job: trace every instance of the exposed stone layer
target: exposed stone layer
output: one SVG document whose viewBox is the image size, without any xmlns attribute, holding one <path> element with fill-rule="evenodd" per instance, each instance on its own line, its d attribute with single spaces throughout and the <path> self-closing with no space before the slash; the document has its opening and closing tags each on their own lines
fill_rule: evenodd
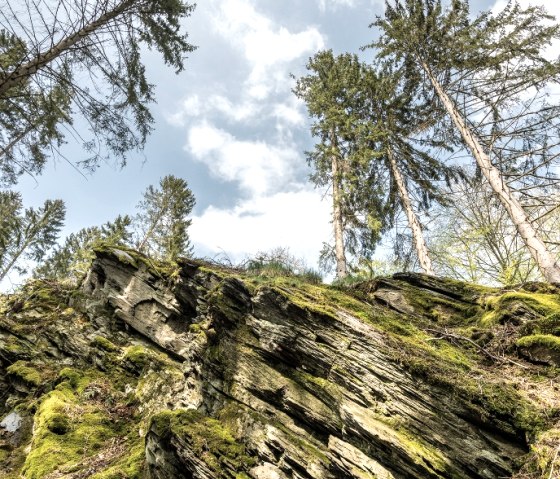
<svg viewBox="0 0 560 479">
<path fill-rule="evenodd" d="M 44 290 L 45 298 L 5 298 L 0 326 L 0 420 L 20 424 L 13 432 L 4 427 L 0 456 L 7 478 L 86 478 L 250 478 L 257 479 L 390 478 L 510 478 L 529 458 L 526 470 L 538 471 L 528 455 L 531 445 L 554 436 L 559 404 L 554 395 L 555 370 L 514 358 L 499 364 L 494 344 L 515 318 L 516 327 L 533 336 L 553 320 L 520 293 L 513 300 L 500 292 L 417 275 L 398 275 L 344 292 L 331 287 L 306 284 L 290 278 L 268 280 L 246 277 L 193 262 L 184 262 L 177 271 L 165 270 L 129 251 L 100 251 L 80 293 L 37 282 L 27 290 L 32 295 Z M 532 372 L 545 375 L 541 392 L 552 387 L 549 402 L 520 390 L 520 378 L 528 385 Z M 40 453 L 55 446 L 62 452 L 50 461 L 39 461 Z M 551 309 L 557 292 L 533 293 Z M 524 315 L 511 313 L 523 303 Z M 515 354 L 515 335 L 508 350 Z"/>
</svg>

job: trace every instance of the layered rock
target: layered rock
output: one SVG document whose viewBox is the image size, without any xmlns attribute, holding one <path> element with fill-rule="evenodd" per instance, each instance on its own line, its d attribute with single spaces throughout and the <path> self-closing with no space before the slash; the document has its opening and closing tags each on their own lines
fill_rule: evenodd
<svg viewBox="0 0 560 479">
<path fill-rule="evenodd" d="M 512 478 L 524 461 L 527 473 L 551 470 L 535 446 L 545 441 L 551 456 L 558 417 L 557 370 L 515 357 L 523 338 L 554 334 L 554 319 L 557 291 L 506 293 L 418 275 L 401 275 L 345 290 L 305 283 L 295 278 L 262 279 L 185 260 L 176 270 L 158 265 L 130 251 L 110 250 L 99 253 L 79 293 L 44 283 L 30 285 L 25 296 L 48 290 L 44 301 L 20 296 L 4 300 L 4 315 L 0 322 L 0 394 L 6 401 L 0 412 L 11 425 L 15 414 L 34 429 L 4 430 L 3 462 L 7 477 L 48 478 L 108 477 L 302 479 L 337 478 Z M 41 454 L 54 447 L 63 451 L 49 461 L 40 460 Z M 524 314 L 512 314 L 513 305 L 523 304 Z"/>
</svg>

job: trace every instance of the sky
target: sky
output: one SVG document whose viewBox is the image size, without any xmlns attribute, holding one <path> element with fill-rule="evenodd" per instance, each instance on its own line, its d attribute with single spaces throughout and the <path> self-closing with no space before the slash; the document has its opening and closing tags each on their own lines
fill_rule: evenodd
<svg viewBox="0 0 560 479">
<path fill-rule="evenodd" d="M 172 174 L 186 179 L 197 200 L 190 231 L 196 257 L 227 259 L 234 263 L 260 252 L 279 247 L 287 247 L 294 256 L 304 258 L 309 266 L 315 267 L 323 242 L 332 242 L 328 191 L 315 189 L 308 179 L 310 171 L 303 153 L 313 146 L 305 105 L 291 93 L 295 78 L 305 74 L 305 64 L 318 50 L 331 49 L 336 53 L 355 52 L 367 61 L 372 58 L 372 51 L 360 52 L 358 48 L 372 41 L 376 33 L 367 27 L 383 10 L 383 2 L 378 0 L 206 0 L 199 3 L 192 16 L 184 22 L 191 43 L 199 47 L 186 61 L 186 69 L 178 75 L 165 67 L 156 52 L 146 52 L 144 58 L 149 79 L 156 87 L 157 102 L 151 109 L 156 119 L 155 129 L 141 155 L 131 155 L 125 168 L 105 163 L 92 175 L 82 175 L 69 163 L 86 158 L 79 145 L 68 144 L 64 150 L 68 160 L 50 161 L 43 174 L 35 178 L 23 177 L 15 188 L 21 192 L 26 206 L 39 206 L 47 199 L 62 198 L 67 205 L 67 218 L 62 237 L 81 228 L 101 224 L 121 214 L 134 214 L 136 206 L 148 185 L 156 185 L 163 176 Z M 470 0 L 472 12 L 493 7 L 496 2 L 487 0 Z M 560 2 L 546 0 L 548 10 L 560 16 Z"/>
</svg>

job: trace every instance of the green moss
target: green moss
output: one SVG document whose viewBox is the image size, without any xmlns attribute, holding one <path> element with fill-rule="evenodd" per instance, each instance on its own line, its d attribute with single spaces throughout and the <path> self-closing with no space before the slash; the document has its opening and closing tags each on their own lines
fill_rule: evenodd
<svg viewBox="0 0 560 479">
<path fill-rule="evenodd" d="M 145 450 L 144 439 L 138 438 L 135 444 L 127 444 L 126 453 L 113 464 L 106 468 L 102 471 L 91 476 L 90 479 L 141 479 L 145 477 Z"/>
<path fill-rule="evenodd" d="M 98 405 L 86 405 L 68 388 L 54 390 L 42 398 L 38 411 L 35 416 L 34 433 L 31 448 L 22 470 L 23 477 L 27 479 L 40 479 L 60 468 L 72 465 L 78 465 L 87 457 L 97 452 L 104 444 L 108 440 L 116 435 L 114 427 L 105 412 Z"/>
<path fill-rule="evenodd" d="M 167 357 L 147 347 L 140 345 L 136 345 L 126 348 L 126 349 L 121 361 L 124 368 L 132 372 L 134 375 L 139 376 L 146 372 L 150 368 L 156 371 L 159 371 L 171 365 Z"/>
<path fill-rule="evenodd" d="M 72 368 L 63 368 L 59 373 L 59 379 L 62 381 L 67 381 L 70 386 L 74 389 L 77 389 L 79 386 L 81 381 L 83 381 L 83 372 L 80 372 Z"/>
<path fill-rule="evenodd" d="M 26 362 L 22 361 L 17 361 L 17 362 L 8 367 L 7 370 L 8 374 L 21 380 L 26 384 L 33 387 L 37 387 L 41 384 L 42 380 L 41 374 L 34 368 L 28 366 Z"/>
<path fill-rule="evenodd" d="M 110 352 L 115 352 L 119 351 L 120 348 L 114 344 L 106 338 L 101 336 L 97 336 L 92 340 L 92 345 L 100 348 L 105 351 Z"/>
<path fill-rule="evenodd" d="M 163 438 L 171 433 L 176 435 L 188 443 L 198 457 L 205 462 L 214 473 L 216 478 L 230 478 L 232 472 L 242 474 L 255 464 L 255 460 L 246 454 L 245 446 L 235 439 L 230 429 L 217 419 L 207 417 L 193 410 L 180 410 L 176 411 L 165 411 L 153 417 L 150 424 L 150 429 Z"/>
<path fill-rule="evenodd" d="M 407 452 L 414 462 L 422 465 L 427 469 L 435 472 L 443 479 L 453 479 L 457 476 L 450 476 L 447 471 L 449 465 L 448 461 L 438 449 L 425 442 L 418 435 L 414 435 L 403 428 L 397 428 L 398 441 L 405 447 Z"/>
<path fill-rule="evenodd" d="M 504 322 L 504 320 L 517 315 L 519 310 L 532 312 L 537 317 L 545 318 L 554 315 L 560 315 L 560 303 L 557 295 L 552 294 L 517 292 L 510 292 L 500 295 L 486 297 L 483 301 L 486 311 L 479 320 L 480 324 L 487 327 Z"/>
<path fill-rule="evenodd" d="M 555 336 L 551 335 L 546 335 L 538 334 L 536 335 L 524 336 L 516 341 L 516 345 L 519 347 L 528 347 L 541 346 L 554 351 L 560 352 L 560 337 Z"/>
</svg>

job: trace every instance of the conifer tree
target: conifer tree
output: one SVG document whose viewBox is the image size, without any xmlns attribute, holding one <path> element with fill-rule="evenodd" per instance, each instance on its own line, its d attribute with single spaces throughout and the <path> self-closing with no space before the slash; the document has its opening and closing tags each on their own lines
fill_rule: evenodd
<svg viewBox="0 0 560 479">
<path fill-rule="evenodd" d="M 16 271 L 21 274 L 26 272 L 25 260 L 39 262 L 55 244 L 65 217 L 65 206 L 61 200 L 46 200 L 44 206 L 36 209 L 30 208 L 23 210 L 21 194 L 10 191 L 0 191 L 0 281 L 6 278 L 11 271 Z"/>
<path fill-rule="evenodd" d="M 376 70 L 370 67 L 365 69 L 359 95 L 360 99 L 359 113 L 361 117 L 359 140 L 365 153 L 365 176 L 370 175 L 372 170 L 379 179 L 378 169 L 386 171 L 389 182 L 390 200 L 388 204 L 391 208 L 386 210 L 391 219 L 386 221 L 392 225 L 399 206 L 404 210 L 413 238 L 414 247 L 422 270 L 427 274 L 434 274 L 423 231 L 416 209 L 421 208 L 427 211 L 433 201 L 445 204 L 445 195 L 438 184 L 443 181 L 447 183 L 460 175 L 460 170 L 446 165 L 431 154 L 433 150 L 444 147 L 443 143 L 432 136 L 433 131 L 429 127 L 430 121 L 426 114 L 430 111 L 425 104 L 414 104 L 409 92 L 399 87 L 398 77 L 389 69 Z M 358 170 L 363 178 L 364 172 L 358 164 Z M 363 184 L 363 179 L 359 179 L 357 185 Z M 414 193 L 419 201 L 413 200 Z"/>
<path fill-rule="evenodd" d="M 384 208 L 382 198 L 373 182 L 369 184 L 370 190 L 353 188 L 354 169 L 352 165 L 360 156 L 356 141 L 358 116 L 356 102 L 361 82 L 362 66 L 355 55 L 346 54 L 335 57 L 331 50 L 319 52 L 306 64 L 310 74 L 298 79 L 294 92 L 297 96 L 305 101 L 309 114 L 314 121 L 312 125 L 312 135 L 317 138 L 314 150 L 307 153 L 308 162 L 312 165 L 314 171 L 311 179 L 318 186 L 330 185 L 332 192 L 333 211 L 334 251 L 337 279 L 343 278 L 348 274 L 347 253 L 354 253 L 359 249 L 368 252 L 374 249 L 384 225 L 379 219 L 383 217 L 379 211 Z"/>
<path fill-rule="evenodd" d="M 164 260 L 175 260 L 180 256 L 187 256 L 191 254 L 192 248 L 187 230 L 192 221 L 188 218 L 195 204 L 195 198 L 186 181 L 170 174 L 160 180 L 159 189 L 151 185 L 147 189 L 142 200 L 138 206 L 139 212 L 136 217 L 135 222 L 137 231 L 136 248 L 142 253 Z"/>
<path fill-rule="evenodd" d="M 381 32 L 381 38 L 370 45 L 379 49 L 378 57 L 385 61 L 390 60 L 402 73 L 409 88 L 418 83 L 418 93 L 425 96 L 430 90 L 437 99 L 439 109 L 445 113 L 466 147 L 475 159 L 479 169 L 508 213 L 543 275 L 548 281 L 560 283 L 560 267 L 541 237 L 506 178 L 514 163 L 518 166 L 533 156 L 551 156 L 543 162 L 548 163 L 559 156 L 549 148 L 541 147 L 536 155 L 528 154 L 532 149 L 520 144 L 523 130 L 530 131 L 533 138 L 538 137 L 543 124 L 550 128 L 559 107 L 549 107 L 546 122 L 542 118 L 542 109 L 528 113 L 532 103 L 523 102 L 523 95 L 532 88 L 541 89 L 559 76 L 560 62 L 546 60 L 543 50 L 552 40 L 560 38 L 560 25 L 546 25 L 546 20 L 550 20 L 542 8 L 532 7 L 523 10 L 517 3 L 510 2 L 502 12 L 496 15 L 486 12 L 471 20 L 467 0 L 453 0 L 449 9 L 444 9 L 441 0 L 395 0 L 386 2 L 385 16 L 373 23 Z M 525 162 L 531 171 L 537 171 L 530 161 Z"/>
<path fill-rule="evenodd" d="M 96 245 L 102 243 L 116 246 L 130 244 L 132 237 L 130 229 L 132 221 L 129 215 L 117 217 L 114 221 L 106 223 L 100 227 L 96 226 L 82 229 L 76 233 L 72 233 L 67 237 L 62 245 L 57 246 L 50 256 L 42 262 L 34 271 L 34 276 L 42 278 L 49 278 L 76 282 L 83 278 L 89 269 L 95 256 L 94 249 Z"/>
<path fill-rule="evenodd" d="M 187 35 L 182 32 L 182 20 L 190 15 L 195 7 L 183 0 L 48 0 L 38 2 L 21 2 L 5 0 L 0 11 L 0 175 L 0 183 L 13 183 L 22 172 L 40 173 L 48 156 L 60 157 L 59 145 L 70 135 L 82 142 L 89 157 L 81 162 L 84 167 L 94 169 L 102 158 L 112 158 L 124 165 L 128 152 L 142 148 L 152 127 L 153 119 L 147 105 L 154 101 L 153 86 L 148 82 L 141 56 L 142 46 L 159 50 L 166 64 L 178 71 L 183 69 L 185 56 L 195 48 L 187 42 Z M 73 127 L 73 117 L 78 113 L 90 131 L 90 138 L 82 128 L 79 133 Z"/>
</svg>

